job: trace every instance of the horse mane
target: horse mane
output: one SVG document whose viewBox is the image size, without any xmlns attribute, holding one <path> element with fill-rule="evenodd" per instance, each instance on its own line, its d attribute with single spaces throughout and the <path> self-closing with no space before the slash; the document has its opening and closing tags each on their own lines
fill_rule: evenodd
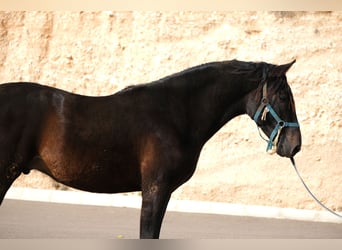
<svg viewBox="0 0 342 250">
<path fill-rule="evenodd" d="M 255 81 L 261 81 L 266 78 L 267 73 L 265 69 L 268 64 L 263 62 L 251 62 L 241 61 L 234 59 L 235 60 L 219 61 L 209 62 L 188 68 L 183 70 L 164 77 L 158 80 L 143 84 L 130 85 L 122 89 L 118 93 L 130 91 L 140 89 L 146 86 L 163 84 L 164 83 L 171 79 L 179 77 L 183 77 L 188 75 L 190 76 L 199 72 L 207 73 L 210 70 L 220 69 L 220 68 L 233 74 L 243 75 L 250 80 Z"/>
</svg>

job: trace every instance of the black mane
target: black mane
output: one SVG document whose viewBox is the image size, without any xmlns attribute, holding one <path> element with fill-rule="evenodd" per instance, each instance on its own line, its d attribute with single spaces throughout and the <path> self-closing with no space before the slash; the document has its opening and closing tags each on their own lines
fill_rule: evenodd
<svg viewBox="0 0 342 250">
<path fill-rule="evenodd" d="M 119 93 L 140 89 L 148 85 L 154 85 L 167 84 L 173 79 L 190 77 L 194 75 L 202 73 L 203 75 L 207 75 L 209 71 L 216 70 L 223 70 L 229 73 L 234 74 L 243 75 L 252 81 L 260 81 L 262 77 L 265 77 L 262 70 L 265 66 L 270 65 L 263 62 L 248 62 L 236 60 L 229 60 L 227 61 L 220 61 L 210 62 L 188 68 L 186 69 L 161 78 L 155 81 L 149 83 L 145 83 L 133 85 L 129 85 L 118 92 Z M 183 85 L 183 82 L 179 83 Z"/>
</svg>

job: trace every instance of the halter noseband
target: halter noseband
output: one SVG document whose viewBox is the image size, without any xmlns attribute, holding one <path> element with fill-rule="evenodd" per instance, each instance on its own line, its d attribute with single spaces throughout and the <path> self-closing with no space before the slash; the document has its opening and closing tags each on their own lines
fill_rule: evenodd
<svg viewBox="0 0 342 250">
<path fill-rule="evenodd" d="M 279 116 L 269 103 L 269 101 L 267 97 L 267 81 L 266 81 L 263 87 L 263 96 L 261 102 L 255 114 L 254 115 L 253 119 L 256 123 L 258 126 L 258 121 L 261 114 L 261 120 L 264 121 L 266 120 L 266 116 L 268 112 L 272 115 L 272 117 L 276 120 L 277 124 L 271 133 L 269 140 L 266 140 L 268 143 L 266 150 L 266 151 L 270 153 L 274 153 L 273 146 L 276 148 L 277 143 L 282 129 L 285 127 L 299 127 L 299 123 L 297 122 L 286 122 L 279 117 Z"/>
</svg>

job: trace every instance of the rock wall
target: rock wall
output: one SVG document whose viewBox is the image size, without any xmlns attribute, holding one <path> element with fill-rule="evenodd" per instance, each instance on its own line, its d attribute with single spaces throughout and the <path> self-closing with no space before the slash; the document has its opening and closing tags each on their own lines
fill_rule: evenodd
<svg viewBox="0 0 342 250">
<path fill-rule="evenodd" d="M 211 61 L 235 59 L 250 61 L 264 61 L 281 64 L 296 58 L 297 62 L 288 73 L 288 79 L 295 97 L 298 117 L 302 128 L 303 148 L 297 157 L 298 166 L 308 185 L 326 205 L 336 210 L 342 210 L 342 167 L 340 161 L 342 149 L 341 129 L 342 105 L 341 79 L 342 73 L 342 12 L 144 12 L 56 12 L 0 12 L 0 82 L 19 81 L 33 81 L 85 95 L 105 95 L 110 94 L 128 85 L 148 82 L 195 65 Z M 312 209 L 319 209 L 303 188 L 287 159 L 268 155 L 264 152 L 266 145 L 259 137 L 254 123 L 246 115 L 232 120 L 214 136 L 204 148 L 195 174 L 191 180 L 174 193 L 173 198 L 203 200 Z M 14 186 L 33 186 L 39 188 L 51 188 L 59 186 L 43 174 L 35 172 L 17 179 Z"/>
</svg>

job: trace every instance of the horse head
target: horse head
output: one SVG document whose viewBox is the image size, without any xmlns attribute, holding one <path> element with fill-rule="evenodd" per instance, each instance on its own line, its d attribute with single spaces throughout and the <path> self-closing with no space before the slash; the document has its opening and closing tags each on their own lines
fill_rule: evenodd
<svg viewBox="0 0 342 250">
<path fill-rule="evenodd" d="M 247 106 L 248 112 L 261 130 L 267 135 L 268 139 L 267 151 L 270 153 L 276 153 L 281 156 L 290 158 L 300 151 L 301 147 L 301 134 L 299 124 L 297 118 L 293 96 L 285 74 L 296 61 L 290 62 L 292 63 L 281 65 L 277 65 L 263 64 L 263 76 L 258 88 L 253 92 L 249 98 Z"/>
</svg>

